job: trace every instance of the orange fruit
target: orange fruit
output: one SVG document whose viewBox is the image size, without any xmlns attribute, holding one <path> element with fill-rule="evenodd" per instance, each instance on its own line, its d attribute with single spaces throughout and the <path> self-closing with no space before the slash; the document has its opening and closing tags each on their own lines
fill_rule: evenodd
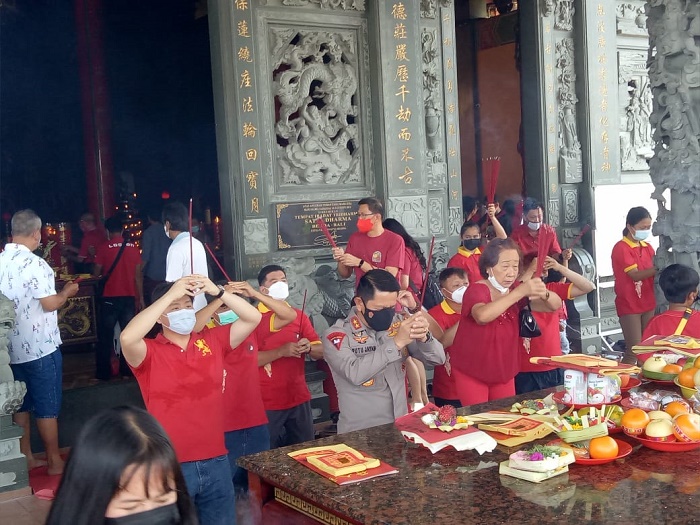
<svg viewBox="0 0 700 525">
<path fill-rule="evenodd" d="M 663 367 L 662 371 L 663 373 L 674 374 L 678 374 L 682 371 L 682 367 L 680 365 L 674 364 L 667 364 L 667 365 Z"/>
<path fill-rule="evenodd" d="M 625 388 L 629 383 L 630 379 L 630 375 L 629 374 L 621 373 L 619 375 L 621 382 L 620 386 L 621 388 Z"/>
<path fill-rule="evenodd" d="M 689 368 L 681 371 L 678 375 L 677 379 L 679 384 L 685 387 L 691 388 L 695 388 L 694 376 L 697 370 L 696 368 Z"/>
<path fill-rule="evenodd" d="M 589 454 L 592 459 L 605 459 L 618 457 L 619 449 L 617 442 L 611 436 L 604 436 L 591 439 L 589 445 Z"/>
<path fill-rule="evenodd" d="M 621 425 L 625 433 L 629 435 L 640 435 L 643 433 L 644 429 L 650 420 L 649 415 L 644 410 L 637 408 L 632 408 L 623 414 L 621 421 Z"/>
<path fill-rule="evenodd" d="M 690 411 L 689 407 L 686 403 L 679 401 L 671 401 L 663 410 L 673 417 L 682 414 L 686 414 Z"/>
<path fill-rule="evenodd" d="M 700 441 L 700 415 L 693 413 L 685 413 L 679 415 L 674 418 L 673 432 L 677 439 L 684 442 L 695 442 Z"/>
</svg>

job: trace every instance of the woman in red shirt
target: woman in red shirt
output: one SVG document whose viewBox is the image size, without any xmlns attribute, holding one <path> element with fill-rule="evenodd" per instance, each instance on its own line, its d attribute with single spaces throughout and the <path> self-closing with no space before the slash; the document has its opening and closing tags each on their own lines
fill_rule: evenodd
<svg viewBox="0 0 700 525">
<path fill-rule="evenodd" d="M 645 241 L 650 237 L 652 221 L 649 211 L 642 207 L 634 207 L 629 210 L 626 219 L 626 226 L 623 232 L 623 238 L 614 245 L 612 252 L 612 263 L 615 280 L 614 290 L 616 295 L 615 304 L 626 345 L 625 361 L 636 362 L 636 358 L 632 352 L 632 347 L 640 343 L 644 329 L 652 318 L 656 304 L 654 289 L 654 277 L 657 271 L 654 265 L 655 250 Z"/>
<path fill-rule="evenodd" d="M 459 399 L 463 405 L 470 405 L 515 395 L 514 378 L 519 371 L 519 312 L 529 298 L 532 310 L 556 312 L 561 306 L 561 299 L 554 293 L 550 293 L 539 277 L 515 285 L 520 269 L 520 253 L 516 244 L 510 239 L 493 239 L 484 250 L 478 263 L 483 279 L 471 284 L 464 295 L 460 323 L 451 348 L 452 368 Z"/>
</svg>

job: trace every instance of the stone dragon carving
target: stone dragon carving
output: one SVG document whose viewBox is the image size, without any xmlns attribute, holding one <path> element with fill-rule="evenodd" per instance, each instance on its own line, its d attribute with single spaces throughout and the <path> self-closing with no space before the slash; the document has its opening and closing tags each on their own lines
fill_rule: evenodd
<svg viewBox="0 0 700 525">
<path fill-rule="evenodd" d="M 655 155 L 649 160 L 650 174 L 655 190 L 651 197 L 658 201 L 658 215 L 653 232 L 660 237 L 660 246 L 657 252 L 657 266 L 662 268 L 673 262 L 689 265 L 700 271 L 700 140 L 700 0 L 649 0 L 646 5 L 647 23 L 650 39 L 648 67 L 653 103 L 653 111 L 650 118 Z M 670 191 L 671 206 L 668 210 L 663 192 Z"/>
<path fill-rule="evenodd" d="M 15 317 L 14 303 L 4 295 L 0 293 L 0 415 L 7 415 L 12 414 L 18 410 L 21 406 L 26 392 L 26 387 L 25 383 L 15 380 L 10 365 L 9 346 L 9 334 L 14 329 Z"/>
<path fill-rule="evenodd" d="M 354 102 L 358 88 L 353 36 L 348 34 L 312 31 L 293 31 L 285 30 L 275 34 L 279 56 L 274 63 L 273 88 L 279 107 L 279 116 L 275 125 L 278 147 L 278 160 L 283 176 L 282 184 L 293 185 L 320 184 L 335 184 L 360 181 L 361 157 L 358 125 L 356 121 L 358 109 Z"/>
</svg>

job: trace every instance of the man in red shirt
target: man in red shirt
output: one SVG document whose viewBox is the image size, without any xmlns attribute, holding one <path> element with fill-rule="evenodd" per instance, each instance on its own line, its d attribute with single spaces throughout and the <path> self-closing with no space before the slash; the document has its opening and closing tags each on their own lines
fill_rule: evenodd
<svg viewBox="0 0 700 525">
<path fill-rule="evenodd" d="M 235 522 L 234 493 L 224 439 L 223 396 L 227 380 L 235 380 L 224 375 L 224 355 L 240 345 L 256 327 L 261 318 L 260 313 L 245 300 L 218 287 L 207 278 L 200 275 L 190 275 L 171 283 L 164 283 L 156 287 L 153 294 L 154 303 L 136 315 L 121 333 L 122 350 L 138 381 L 147 409 L 165 429 L 172 442 L 181 465 L 188 492 L 196 507 L 200 525 L 229 525 Z M 206 293 L 220 300 L 238 315 L 236 323 L 192 333 L 197 321 L 191 298 L 200 293 Z M 163 332 L 154 339 L 145 338 L 156 323 L 161 324 Z"/>
<path fill-rule="evenodd" d="M 262 319 L 256 330 L 256 335 L 260 344 L 258 356 L 259 375 L 264 405 L 267 413 L 270 436 L 270 447 L 274 448 L 313 440 L 315 436 L 310 401 L 311 397 L 305 379 L 305 355 L 309 354 L 313 360 L 323 359 L 323 351 L 320 339 L 314 329 L 308 316 L 295 308 L 296 316 L 294 321 L 280 329 L 276 322 L 276 315 L 261 301 L 257 308 L 262 314 Z M 286 275 L 282 267 L 275 265 L 268 265 L 261 269 L 258 276 L 258 281 L 261 293 L 281 301 L 287 299 L 289 292 Z"/>
<path fill-rule="evenodd" d="M 87 265 L 91 265 L 95 263 L 95 258 L 97 250 L 105 241 L 107 237 L 104 230 L 100 227 L 93 213 L 87 212 L 80 217 L 79 223 L 79 227 L 83 234 L 79 249 L 72 246 L 65 246 L 64 250 L 70 254 L 70 258 L 75 261 Z"/>
<path fill-rule="evenodd" d="M 559 311 L 546 312 L 534 311 L 532 313 L 541 331 L 541 336 L 533 338 L 520 338 L 520 371 L 515 378 L 516 395 L 552 387 L 563 384 L 563 369 L 530 363 L 530 357 L 549 357 L 562 355 L 559 322 Z M 581 275 L 561 264 L 551 257 L 547 257 L 544 265 L 547 289 L 560 297 L 562 301 L 570 300 L 589 293 L 595 290 L 595 284 Z M 531 277 L 536 265 L 536 259 L 534 259 L 525 273 L 527 279 Z M 565 278 L 568 282 L 561 282 Z"/>
<path fill-rule="evenodd" d="M 395 277 L 404 269 L 405 244 L 403 239 L 398 235 L 385 229 L 382 224 L 383 216 L 383 207 L 380 201 L 374 198 L 364 198 L 359 201 L 357 226 L 358 231 L 351 236 L 345 250 L 338 248 L 333 248 L 333 257 L 338 263 L 338 272 L 342 278 L 348 278 L 354 271 L 357 285 L 364 274 L 372 269 L 384 269 L 388 271 Z"/>
<path fill-rule="evenodd" d="M 443 302 L 428 311 L 429 318 L 431 331 L 444 347 L 446 359 L 445 364 L 435 366 L 432 387 L 432 391 L 436 406 L 451 405 L 457 408 L 462 407 L 451 372 L 450 351 L 459 322 L 461 314 L 462 299 L 469 283 L 465 270 L 458 268 L 446 268 L 439 274 L 439 281 L 444 298 Z"/>
<path fill-rule="evenodd" d="M 543 236 L 543 231 L 547 238 L 550 245 L 546 253 L 551 256 L 557 256 L 561 259 L 562 250 L 558 242 L 556 232 L 552 226 L 543 223 L 543 211 L 540 203 L 531 198 L 526 198 L 523 207 L 523 217 L 524 223 L 514 228 L 511 237 L 519 246 L 523 259 L 523 264 L 528 265 L 537 254 L 540 240 Z M 565 251 L 570 252 L 571 248 Z"/>
<path fill-rule="evenodd" d="M 116 322 L 122 330 L 134 316 L 136 309 L 144 308 L 143 287 L 140 250 L 133 244 L 128 242 L 121 253 L 122 245 L 125 241 L 122 235 L 123 227 L 121 221 L 114 216 L 104 221 L 108 234 L 108 240 L 98 247 L 95 258 L 95 275 L 105 275 L 112 267 L 115 261 L 119 257 L 105 284 L 99 307 L 99 337 L 96 353 L 96 379 L 106 381 L 112 376 L 111 357 L 114 350 L 114 329 Z M 131 372 L 122 355 L 120 359 L 120 375 L 131 376 Z"/>
<path fill-rule="evenodd" d="M 677 335 L 684 335 L 700 339 L 700 311 L 692 309 L 694 303 L 698 300 L 700 280 L 698 274 L 693 268 L 679 264 L 671 264 L 659 274 L 659 284 L 669 305 L 668 310 L 652 318 L 644 330 L 642 338 L 644 340 L 656 335 L 662 336 Z M 680 325 L 685 317 L 687 322 Z"/>
</svg>

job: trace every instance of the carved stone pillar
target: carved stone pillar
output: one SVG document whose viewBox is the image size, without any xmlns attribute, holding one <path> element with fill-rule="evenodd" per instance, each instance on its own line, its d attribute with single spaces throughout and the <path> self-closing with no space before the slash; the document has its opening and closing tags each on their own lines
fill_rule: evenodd
<svg viewBox="0 0 700 525">
<path fill-rule="evenodd" d="M 588 27 L 582 22 L 590 7 L 589 3 L 570 0 L 540 0 L 519 3 L 520 21 L 520 44 L 524 79 L 522 83 L 523 137 L 526 182 L 529 195 L 539 199 L 545 207 L 545 220 L 557 229 L 561 245 L 565 249 L 587 223 L 593 224 L 593 199 L 592 184 L 595 155 L 587 138 L 586 127 L 590 119 L 599 117 L 600 107 L 593 110 L 585 106 L 577 94 L 584 93 L 589 97 L 598 84 L 587 74 L 588 66 L 586 62 L 593 46 L 582 37 Z M 570 304 L 569 337 L 574 351 L 593 353 L 600 349 L 598 319 L 595 314 L 595 298 L 591 294 Z M 572 260 L 572 268 L 590 278 L 595 279 L 595 263 L 592 254 L 592 235 L 585 235 Z"/>
<path fill-rule="evenodd" d="M 658 214 L 653 233 L 660 236 L 660 244 L 657 254 L 657 266 L 662 268 L 672 263 L 681 263 L 699 270 L 700 246 L 700 0 L 651 0 L 646 3 L 647 23 L 649 34 L 649 77 L 654 106 L 650 118 L 654 154 L 649 163 L 651 176 L 655 189 L 653 196 L 658 201 Z M 667 189 L 670 193 L 670 210 L 663 195 Z"/>
</svg>

